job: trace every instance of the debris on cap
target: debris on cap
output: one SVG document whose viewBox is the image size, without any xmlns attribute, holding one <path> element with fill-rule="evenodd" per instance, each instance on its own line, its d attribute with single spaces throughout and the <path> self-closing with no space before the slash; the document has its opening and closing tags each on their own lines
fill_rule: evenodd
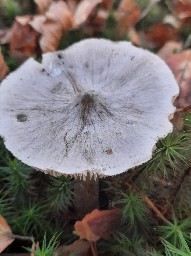
<svg viewBox="0 0 191 256">
<path fill-rule="evenodd" d="M 51 171 L 56 174 L 78 175 L 85 176 L 88 172 L 92 175 L 114 175 L 124 172 L 149 160 L 152 156 L 153 150 L 158 139 L 163 137 L 172 131 L 172 125 L 169 120 L 169 116 L 175 111 L 173 100 L 179 91 L 178 86 L 169 68 L 159 57 L 145 50 L 138 48 L 127 42 L 113 42 L 103 39 L 87 39 L 75 44 L 65 50 L 53 53 L 43 54 L 42 64 L 31 58 L 3 81 L 0 90 L 0 134 L 4 139 L 6 147 L 19 159 L 26 164 L 47 172 Z"/>
</svg>

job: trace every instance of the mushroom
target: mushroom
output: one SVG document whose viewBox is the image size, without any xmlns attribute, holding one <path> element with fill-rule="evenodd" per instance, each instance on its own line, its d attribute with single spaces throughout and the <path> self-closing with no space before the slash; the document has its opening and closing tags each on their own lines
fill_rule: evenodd
<svg viewBox="0 0 191 256">
<path fill-rule="evenodd" d="M 0 89 L 0 133 L 4 140 L 6 147 L 21 161 L 40 170 L 61 174 L 86 176 L 88 171 L 92 175 L 116 175 L 145 162 L 150 159 L 157 140 L 167 135 L 172 129 L 172 125 L 169 120 L 169 116 L 174 112 L 173 99 L 179 92 L 178 86 L 169 68 L 160 58 L 146 50 L 138 48 L 127 42 L 113 42 L 103 39 L 86 39 L 75 44 L 65 50 L 53 53 L 47 53 L 43 55 L 42 64 L 31 58 L 2 82 Z"/>
<path fill-rule="evenodd" d="M 0 134 L 4 139 L 6 147 L 19 159 L 26 164 L 54 175 L 60 175 L 64 174 L 77 176 L 88 177 L 88 182 L 80 181 L 75 185 L 75 199 L 76 211 L 79 217 L 83 217 L 84 214 L 98 207 L 99 203 L 98 190 L 98 178 L 96 182 L 90 180 L 91 176 L 104 175 L 116 175 L 145 162 L 150 159 L 157 140 L 168 134 L 172 129 L 172 125 L 169 120 L 169 116 L 174 112 L 173 99 L 178 93 L 178 86 L 171 72 L 167 66 L 160 58 L 145 50 L 136 47 L 127 42 L 114 43 L 104 39 L 88 39 L 77 43 L 65 50 L 54 53 L 43 54 L 42 64 L 31 58 L 16 71 L 9 75 L 2 83 L 0 90 Z"/>
</svg>

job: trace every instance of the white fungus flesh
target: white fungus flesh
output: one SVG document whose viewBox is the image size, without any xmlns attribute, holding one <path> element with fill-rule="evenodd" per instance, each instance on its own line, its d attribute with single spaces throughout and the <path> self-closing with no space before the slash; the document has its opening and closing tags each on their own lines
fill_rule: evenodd
<svg viewBox="0 0 191 256">
<path fill-rule="evenodd" d="M 179 93 L 178 86 L 171 72 L 165 63 L 155 55 L 145 50 L 137 48 L 128 42 L 119 42 L 115 43 L 105 39 L 87 39 L 75 44 L 63 51 L 44 54 L 41 64 L 31 58 L 3 81 L 0 87 L 0 134 L 4 139 L 6 147 L 19 159 L 26 164 L 45 171 L 51 170 L 60 173 L 73 175 L 77 174 L 81 175 L 87 172 L 103 175 L 115 175 L 148 161 L 152 156 L 153 149 L 158 139 L 167 135 L 172 129 L 172 125 L 169 120 L 169 116 L 175 111 L 173 104 L 173 97 Z"/>
</svg>

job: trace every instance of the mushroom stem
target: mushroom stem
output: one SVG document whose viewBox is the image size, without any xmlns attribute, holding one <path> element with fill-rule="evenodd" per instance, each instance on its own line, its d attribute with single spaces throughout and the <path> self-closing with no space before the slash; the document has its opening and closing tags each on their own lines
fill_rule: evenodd
<svg viewBox="0 0 191 256">
<path fill-rule="evenodd" d="M 99 207 L 99 180 L 98 175 L 96 179 L 91 179 L 91 177 L 89 173 L 88 173 L 85 181 L 80 179 L 80 177 L 77 177 L 75 186 L 74 187 L 75 196 L 74 198 L 76 213 L 76 217 L 80 219 L 82 218 L 88 213 L 95 209 L 98 209 Z"/>
</svg>

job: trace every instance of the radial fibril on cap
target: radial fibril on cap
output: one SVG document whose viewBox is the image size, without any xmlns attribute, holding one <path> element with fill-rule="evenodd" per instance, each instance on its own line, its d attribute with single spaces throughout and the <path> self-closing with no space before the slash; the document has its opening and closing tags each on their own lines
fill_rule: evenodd
<svg viewBox="0 0 191 256">
<path fill-rule="evenodd" d="M 173 129 L 168 117 L 175 109 L 172 104 L 172 98 L 178 94 L 178 86 L 171 72 L 165 63 L 153 54 L 145 50 L 137 48 L 127 42 L 114 43 L 108 40 L 100 39 L 87 39 L 75 44 L 64 51 L 53 53 L 44 54 L 42 64 L 30 59 L 8 77 L 2 84 L 0 90 L 0 134 L 4 137 L 7 148 L 19 159 L 29 165 L 45 171 L 50 170 L 66 174 L 83 174 L 87 171 L 104 175 L 116 175 L 145 162 L 151 158 L 153 149 L 158 139 L 164 137 Z"/>
</svg>

